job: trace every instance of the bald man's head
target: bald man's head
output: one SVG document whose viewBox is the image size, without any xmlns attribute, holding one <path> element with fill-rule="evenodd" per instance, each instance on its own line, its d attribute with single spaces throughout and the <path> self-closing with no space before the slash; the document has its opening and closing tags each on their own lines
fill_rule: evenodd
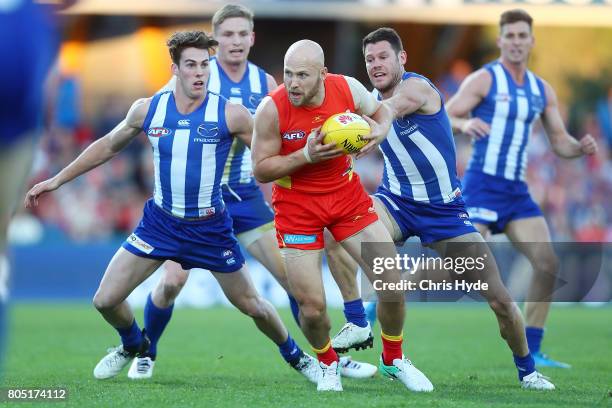
<svg viewBox="0 0 612 408">
<path fill-rule="evenodd" d="M 312 64 L 320 68 L 324 68 L 324 54 L 323 50 L 319 44 L 311 40 L 305 40 L 301 40 L 294 43 L 289 47 L 285 55 L 285 65 L 289 62 L 294 63 Z"/>
<path fill-rule="evenodd" d="M 284 64 L 284 82 L 290 102 L 295 106 L 312 105 L 318 105 L 322 103 L 325 96 L 324 81 L 327 71 L 324 65 L 324 55 L 323 50 L 319 44 L 310 40 L 300 40 L 290 46 L 285 55 Z"/>
</svg>

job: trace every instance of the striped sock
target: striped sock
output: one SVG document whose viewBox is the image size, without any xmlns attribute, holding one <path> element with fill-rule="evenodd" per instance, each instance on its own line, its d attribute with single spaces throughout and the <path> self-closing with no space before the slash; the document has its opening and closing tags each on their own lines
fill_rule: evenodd
<svg viewBox="0 0 612 408">
<path fill-rule="evenodd" d="M 393 359 L 402 359 L 403 355 L 402 351 L 403 333 L 398 336 L 393 336 L 387 335 L 381 331 L 381 335 L 383 346 L 383 355 L 382 353 L 383 363 L 388 366 L 393 365 Z"/>
<path fill-rule="evenodd" d="M 335 351 L 331 346 L 331 340 L 328 339 L 327 345 L 321 349 L 317 349 L 312 346 L 312 349 L 317 355 L 318 360 L 328 366 L 335 361 L 339 361 L 338 356 Z"/>
</svg>

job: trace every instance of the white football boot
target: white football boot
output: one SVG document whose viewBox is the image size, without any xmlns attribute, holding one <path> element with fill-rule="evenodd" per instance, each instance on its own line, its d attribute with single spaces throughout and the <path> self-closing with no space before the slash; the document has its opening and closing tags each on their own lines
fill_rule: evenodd
<svg viewBox="0 0 612 408">
<path fill-rule="evenodd" d="M 526 376 L 524 376 L 520 386 L 524 389 L 543 390 L 555 390 L 555 386 L 551 383 L 549 378 L 536 371 Z"/>
<path fill-rule="evenodd" d="M 328 366 L 321 362 L 319 362 L 320 370 L 321 368 L 320 376 L 317 383 L 317 391 L 343 391 L 340 374 L 340 370 L 337 361 L 335 361 Z"/>
<path fill-rule="evenodd" d="M 304 352 L 299 361 L 293 368 L 306 377 L 310 382 L 314 383 L 318 383 L 319 378 L 321 369 L 320 369 L 318 360 Z"/>
<path fill-rule="evenodd" d="M 371 377 L 375 375 L 377 371 L 377 367 L 369 363 L 356 361 L 351 358 L 351 356 L 344 356 L 339 358 L 339 363 L 341 376 L 351 378 L 362 379 Z"/>
<path fill-rule="evenodd" d="M 411 361 L 404 357 L 401 359 L 394 359 L 392 367 L 385 365 L 381 355 L 379 369 L 381 374 L 392 379 L 399 379 L 409 390 L 417 392 L 431 392 L 434 388 L 432 384 L 424 374 L 413 365 Z"/>
<path fill-rule="evenodd" d="M 93 374 L 96 379 L 106 379 L 111 378 L 119 374 L 134 358 L 135 354 L 124 351 L 123 346 L 121 345 L 117 347 L 107 349 L 108 354 L 100 360 L 94 369 Z"/>
<path fill-rule="evenodd" d="M 136 380 L 141 379 L 147 379 L 152 378 L 155 361 L 146 355 L 145 357 L 137 357 L 133 360 L 128 373 L 128 378 Z"/>
<path fill-rule="evenodd" d="M 332 346 L 337 353 L 343 353 L 348 352 L 350 348 L 357 350 L 371 348 L 373 347 L 373 337 L 370 324 L 368 323 L 366 327 L 360 327 L 350 322 L 347 322 L 331 341 Z"/>
</svg>

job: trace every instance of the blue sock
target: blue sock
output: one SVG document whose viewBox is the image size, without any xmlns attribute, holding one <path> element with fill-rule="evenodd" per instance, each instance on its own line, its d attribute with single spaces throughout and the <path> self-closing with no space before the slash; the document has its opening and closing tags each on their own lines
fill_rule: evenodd
<svg viewBox="0 0 612 408">
<path fill-rule="evenodd" d="M 283 344 L 279 345 L 279 351 L 286 362 L 293 366 L 294 366 L 298 363 L 300 358 L 304 353 L 289 334 L 287 340 Z"/>
<path fill-rule="evenodd" d="M 513 355 L 514 361 L 518 371 L 518 376 L 520 381 L 522 381 L 523 377 L 529 375 L 535 371 L 535 362 L 530 352 L 524 357 L 520 357 L 516 355 Z"/>
<path fill-rule="evenodd" d="M 147 336 L 149 337 L 151 343 L 150 345 L 148 355 L 149 353 L 153 359 L 156 355 L 156 347 L 159 340 L 172 315 L 174 304 L 173 304 L 167 308 L 158 308 L 153 302 L 150 294 L 148 295 L 144 311 L 144 319 Z"/>
<path fill-rule="evenodd" d="M 120 336 L 124 350 L 132 352 L 138 351 L 142 342 L 142 333 L 135 319 L 134 319 L 130 327 L 124 328 L 116 328 L 116 329 Z"/>
<path fill-rule="evenodd" d="M 299 314 L 299 308 L 298 304 L 296 300 L 292 295 L 288 294 L 288 297 L 291 310 L 292 314 L 297 325 L 300 327 Z"/>
<path fill-rule="evenodd" d="M 542 339 L 543 338 L 544 330 L 543 328 L 533 327 L 526 327 L 526 336 L 528 344 L 529 349 L 531 353 L 537 353 L 540 351 Z"/>
<path fill-rule="evenodd" d="M 352 323 L 360 327 L 367 327 L 366 315 L 361 297 L 357 299 L 349 302 L 344 302 L 344 314 L 347 321 Z"/>
</svg>

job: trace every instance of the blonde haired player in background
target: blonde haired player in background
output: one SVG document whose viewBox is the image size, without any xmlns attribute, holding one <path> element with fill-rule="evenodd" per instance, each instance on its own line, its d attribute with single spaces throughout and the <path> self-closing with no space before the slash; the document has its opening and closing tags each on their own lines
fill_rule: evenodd
<svg viewBox="0 0 612 408">
<path fill-rule="evenodd" d="M 541 210 L 531 197 L 525 179 L 527 160 L 527 144 L 534 123 L 540 116 L 553 150 L 559 157 L 572 158 L 595 154 L 598 146 L 590 134 L 578 140 L 567 133 L 561 117 L 555 92 L 549 84 L 527 69 L 527 63 L 534 41 L 531 16 L 523 10 L 517 9 L 504 12 L 500 18 L 500 32 L 497 42 L 501 54 L 500 58 L 468 76 L 461 85 L 458 92 L 447 104 L 453 128 L 474 138 L 472 157 L 463 180 L 463 191 L 468 213 L 477 228 L 485 237 L 488 231 L 505 234 L 518 250 L 524 254 L 532 265 L 534 272 L 525 306 L 526 332 L 529 348 L 539 366 L 570 368 L 568 364 L 549 359 L 540 349 L 559 262 L 550 243 L 551 237 Z"/>
</svg>

